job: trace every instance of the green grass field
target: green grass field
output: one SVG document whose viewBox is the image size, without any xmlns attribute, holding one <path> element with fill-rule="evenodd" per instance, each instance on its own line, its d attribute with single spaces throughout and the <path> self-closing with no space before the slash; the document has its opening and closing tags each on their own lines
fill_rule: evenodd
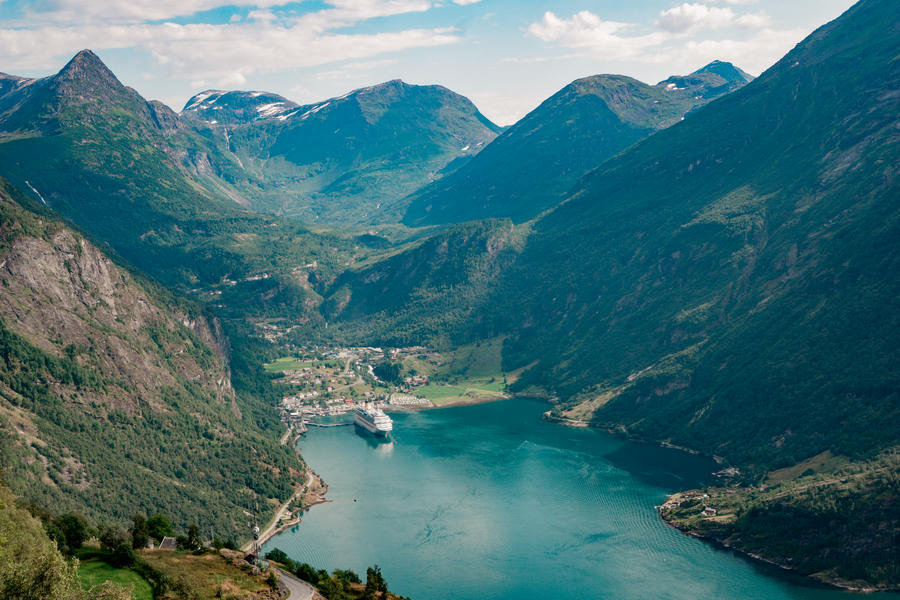
<svg viewBox="0 0 900 600">
<path fill-rule="evenodd" d="M 313 362 L 309 361 L 302 361 L 294 357 L 282 357 L 270 363 L 265 364 L 264 368 L 267 373 L 279 373 L 290 370 L 296 370 L 313 366 Z"/>
<path fill-rule="evenodd" d="M 171 552 L 155 550 L 140 551 L 139 555 L 155 569 L 163 573 L 173 581 L 183 582 L 189 590 L 187 597 L 198 600 L 214 600 L 218 598 L 237 598 L 256 597 L 261 592 L 270 589 L 265 582 L 265 576 L 254 576 L 233 565 L 232 560 L 244 555 L 239 552 L 227 552 L 227 559 L 215 552 L 199 555 L 183 552 Z"/>
<path fill-rule="evenodd" d="M 451 385 L 429 385 L 418 388 L 414 391 L 415 395 L 432 401 L 435 405 L 448 404 L 478 397 L 495 396 L 499 398 L 504 397 L 505 386 L 501 378 L 500 382 L 495 379 L 492 383 L 491 378 L 477 378 L 467 380 Z"/>
<path fill-rule="evenodd" d="M 438 400 L 443 400 L 450 398 L 461 397 L 465 395 L 465 389 L 456 386 L 436 385 L 427 385 L 415 389 L 414 395 L 433 401 Z"/>
<path fill-rule="evenodd" d="M 87 557 L 80 560 L 77 574 L 83 588 L 87 589 L 107 581 L 111 581 L 131 590 L 134 600 L 153 600 L 152 586 L 132 569 L 117 569 L 109 565 L 102 559 L 85 555 Z"/>
</svg>

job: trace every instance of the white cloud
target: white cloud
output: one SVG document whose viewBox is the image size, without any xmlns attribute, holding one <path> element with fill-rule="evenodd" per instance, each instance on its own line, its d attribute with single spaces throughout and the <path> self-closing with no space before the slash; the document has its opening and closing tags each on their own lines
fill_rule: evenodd
<svg viewBox="0 0 900 600">
<path fill-rule="evenodd" d="M 316 79 L 322 81 L 330 81 L 353 80 L 365 73 L 396 64 L 397 61 L 393 59 L 382 59 L 380 60 L 358 61 L 346 63 L 339 68 L 332 70 L 320 71 L 315 74 Z"/>
<path fill-rule="evenodd" d="M 627 35 L 632 26 L 625 23 L 604 20 L 589 11 L 581 11 L 566 20 L 548 11 L 544 15 L 541 21 L 529 26 L 528 33 L 546 42 L 552 42 L 570 48 L 584 48 L 611 58 L 625 59 L 635 57 L 648 48 L 659 45 L 667 39 L 667 35 L 659 32 L 642 35 Z"/>
<path fill-rule="evenodd" d="M 705 64 L 717 59 L 730 61 L 749 72 L 757 74 L 765 70 L 780 59 L 800 41 L 810 34 L 812 30 L 804 29 L 777 30 L 767 28 L 755 32 L 750 37 L 740 40 L 731 39 L 717 40 L 690 40 L 667 51 L 670 60 L 675 64 L 690 66 Z"/>
<path fill-rule="evenodd" d="M 482 0 L 453 0 L 453 3 L 459 5 L 469 5 L 477 3 L 481 1 Z"/>
<path fill-rule="evenodd" d="M 138 48 L 148 51 L 163 67 L 167 75 L 194 81 L 213 81 L 220 85 L 242 85 L 250 75 L 362 59 L 399 51 L 455 43 L 460 39 L 455 31 L 447 28 L 417 29 L 370 33 L 342 33 L 341 29 L 378 17 L 428 10 L 432 4 L 425 0 L 328 0 L 328 8 L 289 18 L 262 8 L 251 11 L 248 20 L 222 24 L 130 23 L 63 25 L 50 20 L 33 27 L 0 28 L 0 63 L 6 71 L 55 68 L 80 49 L 89 47 L 96 50 Z M 188 0 L 188 10 L 217 3 L 222 4 L 227 0 Z M 129 12 L 120 6 L 146 3 L 142 1 L 115 3 L 120 17 Z M 63 12 L 75 0 L 58 0 L 56 9 Z M 254 0 L 256 6 L 281 4 L 283 0 Z M 169 14 L 167 1 L 162 1 L 159 14 Z M 85 2 L 88 13 L 95 2 Z M 229 5 L 241 0 L 228 0 Z"/>
<path fill-rule="evenodd" d="M 627 61 L 648 65 L 665 63 L 672 68 L 672 73 L 685 72 L 717 59 L 731 61 L 750 72 L 760 72 L 775 62 L 809 32 L 800 30 L 775 30 L 768 27 L 770 19 L 764 14 L 737 14 L 732 8 L 709 6 L 699 3 L 684 3 L 660 13 L 656 31 L 640 31 L 636 25 L 604 20 L 589 11 L 582 11 L 567 18 L 561 18 L 551 12 L 546 12 L 541 21 L 529 25 L 528 33 L 546 42 L 578 51 L 583 55 L 606 61 Z M 701 36 L 727 27 L 729 32 L 735 35 L 725 39 L 705 39 Z M 723 0 L 730 4 L 747 3 L 747 0 Z M 526 60 L 538 61 L 539 57 Z"/>
<path fill-rule="evenodd" d="M 239 72 L 232 72 L 219 79 L 216 84 L 218 87 L 227 88 L 232 88 L 244 85 L 247 81 L 245 76 Z"/>
<path fill-rule="evenodd" d="M 204 11 L 227 6 L 264 8 L 270 8 L 286 4 L 290 0 L 120 0 L 111 2 L 107 0 L 49 0 L 37 4 L 28 11 L 28 17 L 31 22 L 39 21 L 70 24 L 81 23 L 140 23 L 148 21 L 159 21 L 182 16 L 189 16 Z"/>
<path fill-rule="evenodd" d="M 675 33 L 683 33 L 707 28 L 712 29 L 719 28 L 733 24 L 736 17 L 734 11 L 729 8 L 712 7 L 705 4 L 695 3 L 685 3 L 661 12 L 658 23 L 661 28 L 667 31 Z"/>
<path fill-rule="evenodd" d="M 661 12 L 657 23 L 661 29 L 674 33 L 691 33 L 706 29 L 718 29 L 733 26 L 749 28 L 759 28 L 767 26 L 770 21 L 769 17 L 763 13 L 737 15 L 731 8 L 722 8 L 700 3 L 683 3 L 683 4 Z M 735 4 L 737 0 L 731 0 L 731 4 Z"/>
</svg>

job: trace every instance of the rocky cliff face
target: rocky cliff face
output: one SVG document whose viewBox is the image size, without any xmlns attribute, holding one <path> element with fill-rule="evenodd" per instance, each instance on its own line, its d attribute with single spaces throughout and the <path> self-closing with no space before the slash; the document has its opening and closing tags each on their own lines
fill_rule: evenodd
<svg viewBox="0 0 900 600">
<path fill-rule="evenodd" d="M 176 385 L 179 376 L 196 383 L 219 402 L 230 403 L 234 398 L 224 357 L 216 344 L 216 335 L 206 318 L 168 313 L 126 273 L 117 267 L 93 245 L 66 229 L 58 229 L 45 239 L 25 235 L 18 237 L 0 253 L 0 275 L 4 283 L 0 306 L 7 328 L 49 354 L 61 357 L 70 347 L 86 350 L 77 354 L 77 362 L 111 375 L 121 382 L 117 389 L 98 394 L 95 399 L 104 404 L 133 412 L 139 408 L 142 399 L 157 397 L 163 387 Z"/>
<path fill-rule="evenodd" d="M 259 399 L 238 396 L 232 386 L 229 365 L 229 343 L 219 321 L 116 263 L 83 237 L 48 216 L 22 209 L 27 200 L 0 179 L 0 474 L 18 495 L 58 512 L 76 510 L 98 519 L 125 522 L 136 512 L 169 514 L 179 524 L 198 523 L 222 536 L 241 536 L 246 525 L 245 511 L 288 496 L 300 472 L 295 458 L 261 430 L 265 409 Z"/>
</svg>

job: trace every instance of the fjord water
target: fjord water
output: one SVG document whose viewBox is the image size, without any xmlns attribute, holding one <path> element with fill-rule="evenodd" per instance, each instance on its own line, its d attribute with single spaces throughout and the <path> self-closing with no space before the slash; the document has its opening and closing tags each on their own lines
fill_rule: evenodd
<svg viewBox="0 0 900 600">
<path fill-rule="evenodd" d="M 626 442 L 600 431 L 568 428 L 544 422 L 539 418 L 546 405 L 536 401 L 517 399 L 476 406 L 394 415 L 393 442 L 383 443 L 357 433 L 354 427 L 312 429 L 299 446 L 306 461 L 327 481 L 330 503 L 311 508 L 300 525 L 271 540 L 264 549 L 280 548 L 293 558 L 323 569 L 350 568 L 364 575 L 366 567 L 378 562 L 392 591 L 419 600 L 519 600 L 557 598 L 661 599 L 830 599 L 847 597 L 841 592 L 808 586 L 668 528 L 653 510 L 669 492 L 709 483 L 716 463 L 687 453 Z"/>
</svg>

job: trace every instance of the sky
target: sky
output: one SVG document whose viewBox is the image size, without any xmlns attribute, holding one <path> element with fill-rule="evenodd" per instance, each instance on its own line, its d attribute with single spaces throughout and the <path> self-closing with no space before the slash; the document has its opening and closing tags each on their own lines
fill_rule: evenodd
<svg viewBox="0 0 900 600">
<path fill-rule="evenodd" d="M 758 76 L 811 32 L 848 9 L 854 0 L 491 0 L 98 0 L 0 0 L 0 72 L 32 77 L 54 74 L 80 49 L 91 48 L 123 81 L 149 99 L 160 99 L 178 112 L 192 95 L 206 89 L 262 90 L 278 93 L 300 104 L 316 102 L 362 87 L 398 78 L 413 84 L 440 84 L 470 98 L 486 116 L 501 125 L 510 125 L 576 78 L 602 73 L 624 74 L 652 84 L 675 74 L 687 74 L 716 59 L 728 61 Z"/>
</svg>

